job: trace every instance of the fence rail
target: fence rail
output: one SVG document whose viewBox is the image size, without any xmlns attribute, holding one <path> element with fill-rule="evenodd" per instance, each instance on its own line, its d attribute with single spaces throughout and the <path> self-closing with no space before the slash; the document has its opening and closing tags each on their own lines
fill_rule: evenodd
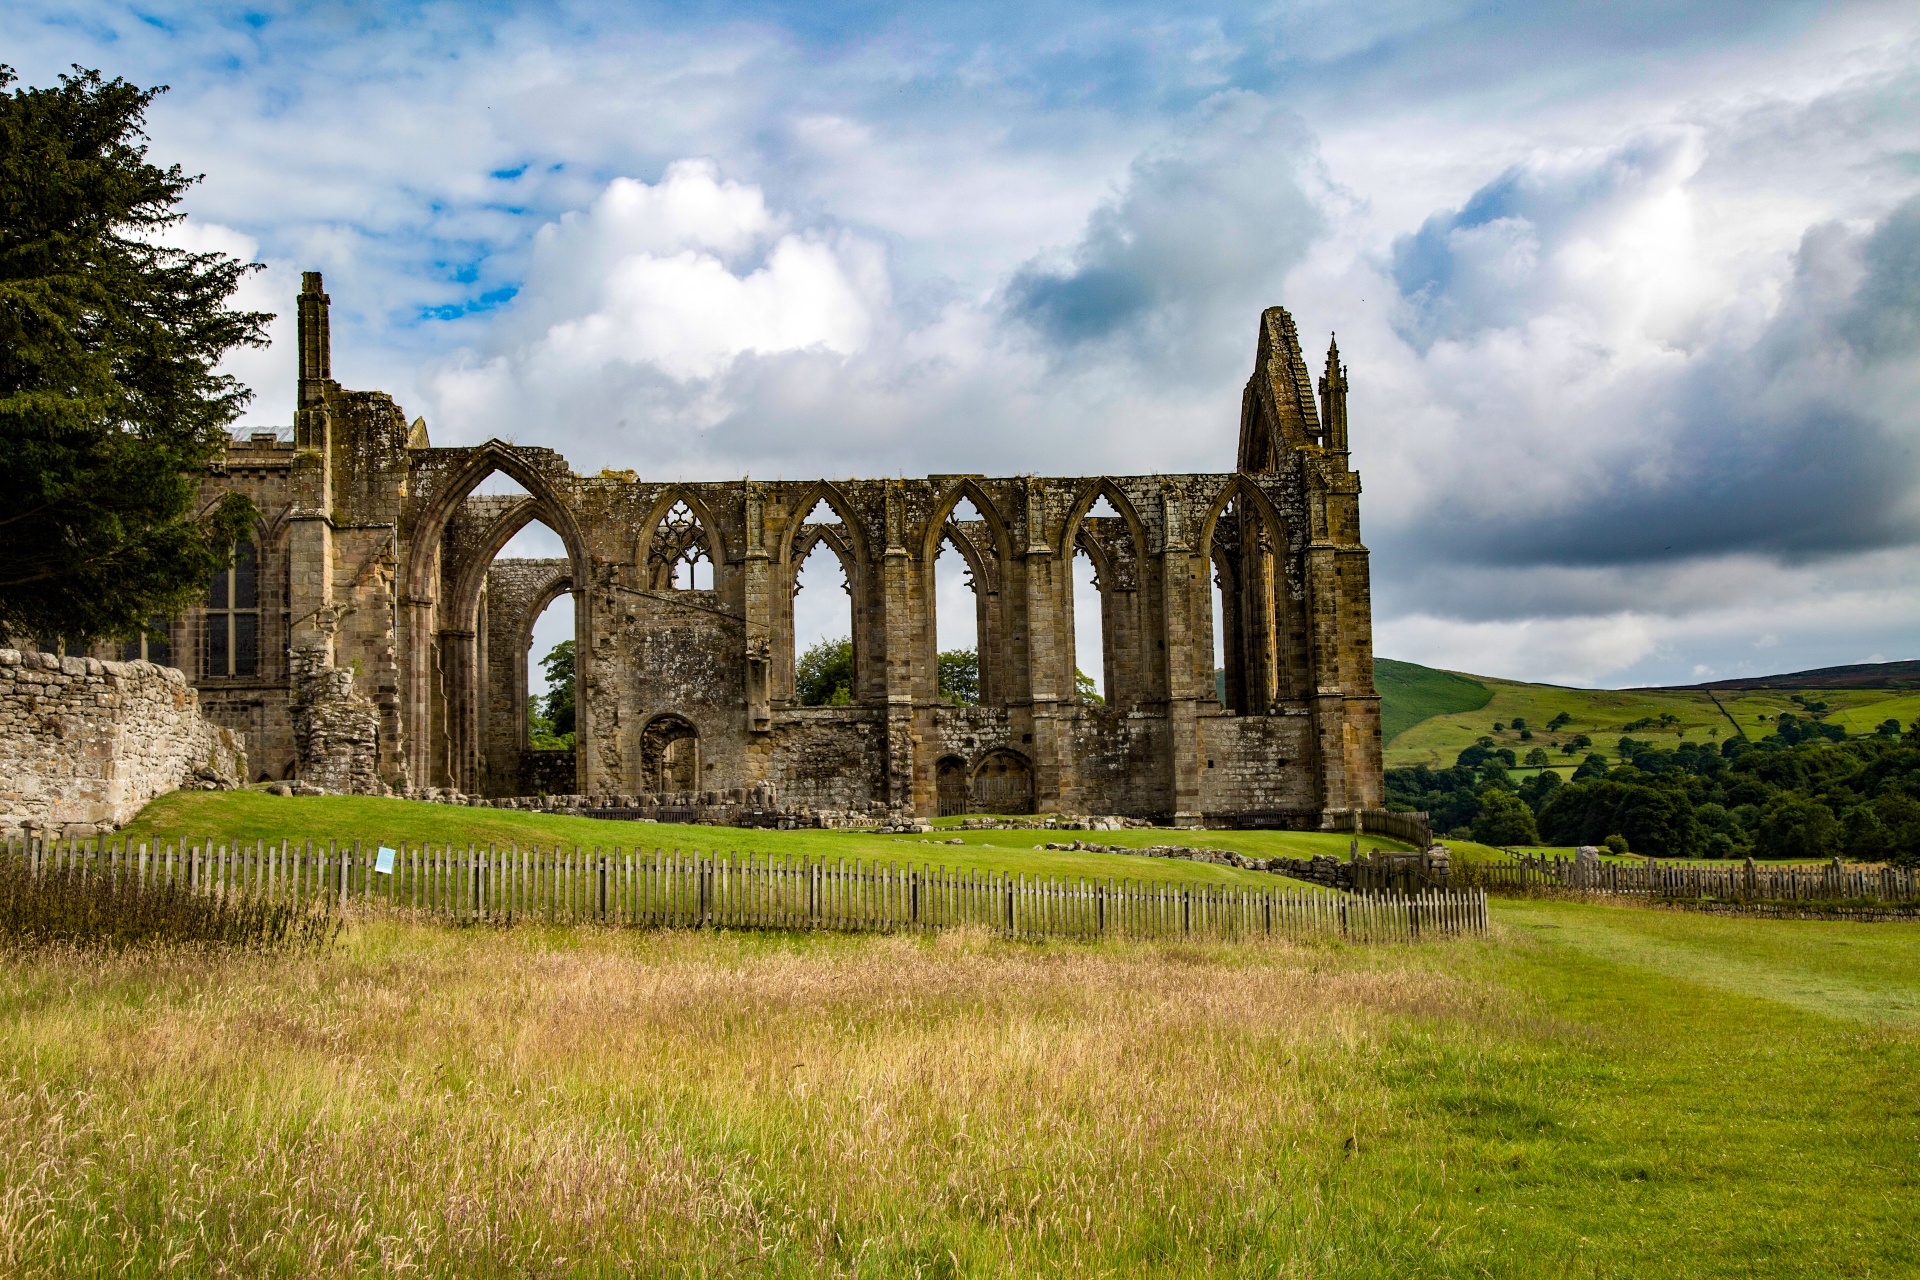
<svg viewBox="0 0 1920 1280">
<path fill-rule="evenodd" d="M 1710 900 L 1732 902 L 1920 902 L 1920 869 L 1891 867 L 1873 868 L 1850 867 L 1837 861 L 1814 865 L 1768 866 L 1750 863 L 1713 867 L 1651 863 L 1636 864 L 1595 862 L 1533 856 L 1506 863 L 1480 862 L 1454 864 L 1455 882 L 1490 889 L 1570 888 L 1591 892 L 1672 900 Z"/>
<path fill-rule="evenodd" d="M 380 907 L 463 921 L 601 922 L 662 927 L 758 927 L 847 931 L 911 931 L 976 926 L 1023 938 L 1237 939 L 1339 937 L 1366 943 L 1486 931 L 1487 898 L 1483 890 L 1435 890 L 1409 895 L 1352 895 L 1296 889 L 1034 876 L 1015 873 L 728 853 L 468 845 L 187 841 L 155 844 L 14 840 L 2 852 L 40 872 L 72 867 L 84 873 L 304 905 Z"/>
</svg>

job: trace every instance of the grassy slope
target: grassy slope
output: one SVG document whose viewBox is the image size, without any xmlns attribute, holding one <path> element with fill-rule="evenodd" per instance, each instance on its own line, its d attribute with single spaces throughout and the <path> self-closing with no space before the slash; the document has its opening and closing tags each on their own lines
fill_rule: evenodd
<svg viewBox="0 0 1920 1280">
<path fill-rule="evenodd" d="M 1482 682 L 1468 677 L 1415 664 L 1382 658 L 1375 661 L 1375 685 L 1382 698 L 1382 737 L 1389 743 L 1402 732 L 1425 720 L 1438 715 L 1475 711 L 1487 705 L 1493 694 Z"/>
<path fill-rule="evenodd" d="M 1735 725 L 1755 739 L 1771 731 L 1771 721 L 1784 712 L 1805 714 L 1791 699 L 1792 691 L 1720 693 L 1718 707 L 1706 692 L 1671 690 L 1584 690 L 1477 677 L 1493 694 L 1482 708 L 1440 714 L 1422 721 L 1390 740 L 1385 753 L 1387 767 L 1451 764 L 1459 751 L 1484 734 L 1524 756 L 1533 746 L 1545 747 L 1563 771 L 1572 769 L 1581 757 L 1561 755 L 1557 747 L 1577 733 L 1588 733 L 1596 747 L 1612 755 L 1627 722 L 1669 711 L 1680 718 L 1680 724 L 1667 730 L 1635 729 L 1632 737 L 1674 744 L 1681 740 L 1678 729 L 1695 742 L 1717 729 L 1717 739 L 1731 736 Z M 1807 695 L 1831 707 L 1829 719 L 1855 733 L 1869 731 L 1890 716 L 1908 724 L 1920 711 L 1920 696 L 1905 691 L 1821 690 Z M 1515 730 L 1493 733 L 1494 722 L 1510 723 L 1516 716 L 1525 718 L 1535 737 L 1523 743 Z M 1574 718 L 1564 730 L 1549 735 L 1544 725 L 1562 710 Z"/>
<path fill-rule="evenodd" d="M 1317 833 L 1143 830 L 1108 832 L 973 831 L 929 838 L 814 831 L 785 832 L 622 822 L 366 797 L 277 797 L 251 790 L 224 793 L 178 792 L 157 799 L 114 838 L 148 842 L 180 839 L 361 841 L 365 843 L 498 844 L 713 849 L 826 859 L 873 859 L 1041 874 L 1214 883 L 1273 884 L 1271 874 L 1197 863 L 1109 854 L 1036 851 L 1034 845 L 1075 840 L 1134 847 L 1168 844 L 1225 849 L 1264 856 L 1346 855 L 1349 836 Z M 1362 847 L 1401 848 L 1395 841 L 1369 835 Z"/>
<path fill-rule="evenodd" d="M 1911 1275 L 1920 1240 L 1910 1208 L 1920 1187 L 1920 926 L 1742 920 L 1559 902 L 1497 903 L 1489 941 L 1399 948 L 1014 945 L 980 938 L 905 939 L 362 925 L 325 958 L 0 958 L 0 1239 L 12 1275 L 201 1274 L 726 1274 L 1434 1277 L 1807 1277 Z"/>
</svg>

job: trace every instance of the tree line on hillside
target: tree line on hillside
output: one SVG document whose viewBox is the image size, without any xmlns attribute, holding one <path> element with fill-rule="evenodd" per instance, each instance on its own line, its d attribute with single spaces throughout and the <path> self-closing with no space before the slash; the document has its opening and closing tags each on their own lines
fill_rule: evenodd
<svg viewBox="0 0 1920 1280">
<path fill-rule="evenodd" d="M 1604 845 L 1656 857 L 1756 858 L 1818 860 L 1834 857 L 1920 866 L 1920 719 L 1903 731 L 1896 720 L 1885 721 L 1873 733 L 1850 738 L 1840 726 L 1784 713 L 1777 718 L 1775 731 L 1756 743 L 1744 737 L 1718 742 L 1683 742 L 1671 748 L 1623 735 L 1614 758 L 1591 750 L 1567 782 L 1549 768 L 1515 783 L 1516 753 L 1485 736 L 1459 754 L 1452 768 L 1391 768 L 1385 776 L 1389 808 L 1428 812 L 1435 831 L 1494 845 Z M 1544 753 L 1535 750 L 1528 763 L 1544 764 Z"/>
</svg>

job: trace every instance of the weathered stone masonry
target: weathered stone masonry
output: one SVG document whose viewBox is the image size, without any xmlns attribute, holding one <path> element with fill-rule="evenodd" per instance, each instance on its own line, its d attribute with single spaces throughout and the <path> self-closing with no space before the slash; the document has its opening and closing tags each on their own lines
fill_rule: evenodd
<svg viewBox="0 0 1920 1280">
<path fill-rule="evenodd" d="M 0 834 L 30 828 L 49 835 L 89 837 L 129 821 L 152 797 L 182 786 L 228 787 L 245 778 L 248 762 L 238 735 L 202 719 L 197 696 L 180 671 L 143 662 L 120 662 L 0 648 Z"/>
<path fill-rule="evenodd" d="M 247 733 L 258 776 L 299 777 L 338 789 L 516 795 L 527 777 L 526 660 L 532 621 L 560 590 L 575 596 L 579 721 L 572 790 L 691 804 L 737 802 L 925 816 L 959 810 L 1103 812 L 1189 822 L 1348 826 L 1351 812 L 1382 803 L 1378 700 L 1373 687 L 1367 551 L 1359 540 L 1359 477 L 1348 466 L 1345 371 L 1331 350 L 1317 400 L 1290 315 L 1276 307 L 1260 316 L 1256 364 L 1244 396 L 1237 470 L 1224 474 L 664 483 L 621 472 L 576 476 L 557 453 L 498 442 L 437 449 L 385 394 L 344 391 L 331 377 L 325 292 L 310 272 L 299 299 L 300 383 L 293 438 L 239 441 L 204 487 L 207 501 L 236 488 L 259 504 L 258 664 L 252 674 L 196 674 L 207 714 Z M 849 706 L 805 707 L 794 702 L 793 594 L 799 566 L 820 542 L 840 560 L 852 599 L 855 685 Z M 955 708 L 936 696 L 934 566 L 944 541 L 964 555 L 976 588 L 982 705 Z M 1083 703 L 1076 693 L 1071 561 L 1078 549 L 1094 561 L 1100 586 L 1107 704 Z M 564 561 L 495 561 L 500 547 L 535 518 L 561 536 Z M 1226 698 L 1216 697 L 1210 575 L 1222 588 Z M 205 654 L 206 618 L 199 613 L 175 625 L 175 654 Z M 526 495 L 479 496 L 474 489 L 495 471 L 511 476 Z M 711 590 L 674 585 L 700 559 L 712 566 Z M 1103 497 L 1116 515 L 1087 514 Z M 979 519 L 954 518 L 964 499 Z"/>
</svg>

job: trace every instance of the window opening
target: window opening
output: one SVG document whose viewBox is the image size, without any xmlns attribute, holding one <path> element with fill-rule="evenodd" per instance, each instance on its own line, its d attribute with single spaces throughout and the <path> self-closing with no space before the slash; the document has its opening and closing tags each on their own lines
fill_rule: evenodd
<svg viewBox="0 0 1920 1280">
<path fill-rule="evenodd" d="M 156 616 L 148 619 L 145 630 L 137 637 L 124 641 L 121 646 L 120 655 L 122 661 L 147 661 L 160 666 L 172 666 L 169 628 L 170 619 Z"/>
<path fill-rule="evenodd" d="M 841 705 L 851 702 L 855 685 L 851 589 L 840 557 L 824 538 L 815 539 L 795 576 L 793 602 L 794 652 L 798 655 L 795 672 L 794 700 L 804 705 Z"/>
<path fill-rule="evenodd" d="M 934 605 L 938 695 L 945 701 L 962 705 L 978 703 L 980 695 L 979 656 L 979 590 L 971 566 L 954 539 L 959 536 L 984 536 L 985 527 L 971 503 L 963 499 L 947 522 L 935 561 L 935 600 Z"/>
<path fill-rule="evenodd" d="M 237 543 L 230 564 L 213 572 L 206 611 L 205 674 L 210 677 L 250 677 L 258 674 L 259 632 L 258 564 L 255 546 L 247 539 Z"/>
<path fill-rule="evenodd" d="M 1100 703 L 1108 700 L 1105 654 L 1104 600 L 1097 567 L 1085 546 L 1077 546 L 1072 560 L 1073 624 L 1075 651 L 1075 692 L 1083 702 Z"/>
<path fill-rule="evenodd" d="M 685 502 L 677 502 L 662 519 L 655 532 L 650 553 L 652 583 L 655 589 L 696 590 L 714 590 L 714 571 L 700 522 Z"/>
</svg>

